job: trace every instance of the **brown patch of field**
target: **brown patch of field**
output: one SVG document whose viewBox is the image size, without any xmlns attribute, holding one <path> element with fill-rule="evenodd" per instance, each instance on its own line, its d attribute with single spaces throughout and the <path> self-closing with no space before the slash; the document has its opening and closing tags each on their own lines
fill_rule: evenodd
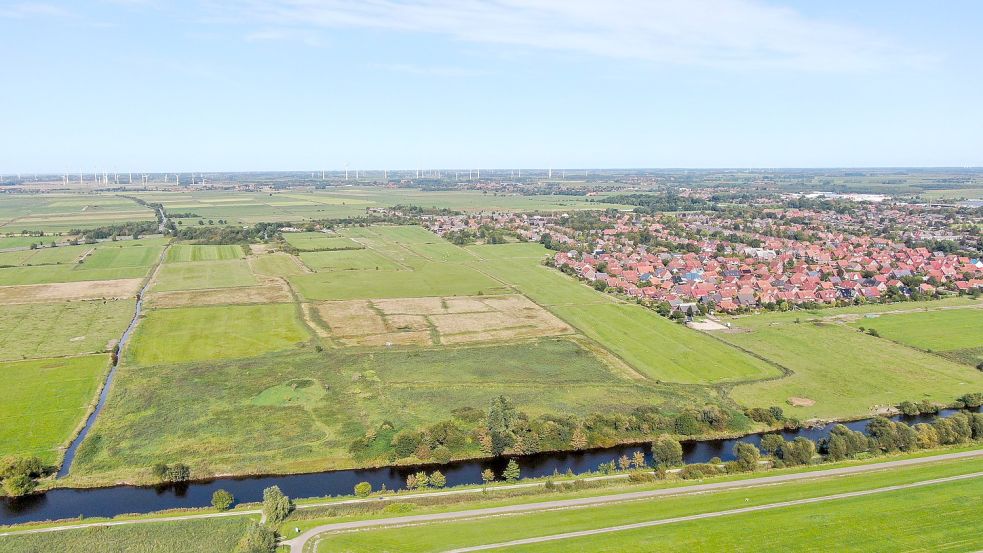
<svg viewBox="0 0 983 553">
<path fill-rule="evenodd" d="M 427 315 L 444 313 L 443 303 L 444 299 L 437 297 L 424 297 L 420 298 L 402 298 L 373 300 L 372 303 L 379 309 L 387 314 L 406 314 Z"/>
<path fill-rule="evenodd" d="M 356 346 L 374 346 L 397 345 L 429 345 L 432 343 L 429 331 L 425 332 L 398 332 L 343 339 L 339 340 L 342 344 Z"/>
<path fill-rule="evenodd" d="M 142 279 L 122 279 L 95 281 L 9 286 L 0 286 L 0 305 L 49 302 L 75 300 L 106 299 L 122 299 L 134 297 L 139 289 Z"/>
<path fill-rule="evenodd" d="M 320 318 L 327 324 L 332 335 L 338 337 L 357 337 L 388 333 L 389 329 L 380 313 L 374 310 L 370 301 L 364 300 L 352 300 L 350 301 L 335 301 L 316 304 L 316 309 Z"/>
<path fill-rule="evenodd" d="M 809 398 L 799 397 L 789 397 L 787 402 L 794 407 L 807 407 L 815 405 L 815 401 Z"/>
<path fill-rule="evenodd" d="M 148 295 L 146 300 L 149 307 L 163 308 L 232 304 L 275 303 L 285 303 L 292 302 L 293 298 L 283 282 L 278 279 L 270 279 L 266 285 L 249 287 L 216 289 L 178 291 L 156 292 Z"/>
<path fill-rule="evenodd" d="M 266 244 L 250 244 L 250 253 L 254 255 L 259 255 L 264 254 L 270 251 L 270 246 Z"/>
<path fill-rule="evenodd" d="M 319 337 L 326 338 L 330 337 L 331 335 L 328 329 L 324 328 L 324 325 L 318 322 L 314 312 L 314 306 L 308 303 L 301 304 L 301 306 L 304 319 L 306 323 Z"/>
<path fill-rule="evenodd" d="M 323 302 L 316 305 L 317 313 L 327 326 L 331 337 L 343 345 L 428 344 L 436 339 L 438 343 L 455 344 L 528 338 L 573 333 L 572 329 L 559 319 L 526 298 L 518 295 L 493 296 L 409 298 Z"/>
<path fill-rule="evenodd" d="M 385 318 L 389 326 L 393 329 L 399 331 L 422 331 L 429 332 L 430 326 L 425 316 L 421 315 L 387 315 Z"/>
</svg>

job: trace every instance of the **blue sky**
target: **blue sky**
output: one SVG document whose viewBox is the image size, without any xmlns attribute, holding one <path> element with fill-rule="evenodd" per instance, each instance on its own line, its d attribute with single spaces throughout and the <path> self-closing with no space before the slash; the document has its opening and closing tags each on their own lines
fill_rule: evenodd
<svg viewBox="0 0 983 553">
<path fill-rule="evenodd" d="M 303 170 L 352 168 L 676 167 L 983 166 L 983 2 L 925 2 L 769 2 L 753 0 L 658 1 L 654 0 L 499 0 L 491 2 L 468 0 L 122 0 L 0 1 L 0 172 Z"/>
</svg>

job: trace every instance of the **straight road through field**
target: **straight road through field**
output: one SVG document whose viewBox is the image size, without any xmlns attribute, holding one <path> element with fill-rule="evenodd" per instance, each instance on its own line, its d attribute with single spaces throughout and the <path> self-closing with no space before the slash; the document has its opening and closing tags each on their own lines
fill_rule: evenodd
<svg viewBox="0 0 983 553">
<path fill-rule="evenodd" d="M 461 548 L 449 550 L 444 553 L 465 553 L 555 541 L 670 524 L 740 514 L 769 510 L 773 509 L 863 496 L 979 477 L 983 476 L 983 472 L 972 473 L 900 485 L 889 486 L 875 489 L 843 493 L 826 496 L 787 501 L 736 509 L 670 518 L 589 530 L 571 532 Z"/>
<path fill-rule="evenodd" d="M 283 545 L 289 545 L 294 552 L 307 552 L 316 550 L 317 538 L 327 533 L 377 527 L 385 527 L 434 522 L 565 508 L 599 505 L 666 496 L 751 487 L 794 481 L 799 481 L 832 476 L 846 475 L 941 461 L 983 456 L 983 449 L 934 456 L 807 472 L 786 474 L 744 480 L 704 484 L 682 487 L 563 500 L 550 501 L 471 510 L 329 524 L 313 528 L 293 539 L 284 541 Z"/>
</svg>

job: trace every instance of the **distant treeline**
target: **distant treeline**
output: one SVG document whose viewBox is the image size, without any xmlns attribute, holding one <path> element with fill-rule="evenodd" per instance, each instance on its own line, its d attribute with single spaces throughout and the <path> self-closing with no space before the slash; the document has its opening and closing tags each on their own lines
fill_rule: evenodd
<svg viewBox="0 0 983 553">
<path fill-rule="evenodd" d="M 635 213 L 651 214 L 662 212 L 693 211 L 715 210 L 715 203 L 699 198 L 684 197 L 674 193 L 666 192 L 667 193 L 650 194 L 644 193 L 615 195 L 606 197 L 604 201 L 608 203 L 620 204 L 637 206 Z"/>
</svg>

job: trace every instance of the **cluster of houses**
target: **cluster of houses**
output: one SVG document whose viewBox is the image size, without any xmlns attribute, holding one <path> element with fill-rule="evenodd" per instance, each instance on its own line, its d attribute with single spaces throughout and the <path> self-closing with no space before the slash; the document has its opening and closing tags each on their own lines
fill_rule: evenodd
<svg viewBox="0 0 983 553">
<path fill-rule="evenodd" d="M 598 215 L 606 228 L 584 233 L 564 226 L 565 215 L 550 216 L 506 213 L 436 217 L 426 223 L 437 234 L 488 226 L 508 229 L 527 240 L 544 242 L 557 251 L 552 260 L 554 264 L 603 289 L 612 289 L 628 296 L 668 304 L 674 309 L 683 311 L 702 304 L 711 310 L 733 311 L 807 304 L 839 305 L 983 291 L 983 259 L 908 246 L 897 237 L 916 240 L 953 238 L 952 233 L 936 213 L 906 211 L 886 203 L 848 214 L 817 210 L 781 209 L 761 210 L 755 217 L 732 220 L 719 213 L 676 214 L 672 219 L 623 213 L 615 216 Z M 888 224 L 896 225 L 901 220 L 901 226 L 892 230 L 892 238 L 875 236 Z"/>
</svg>

